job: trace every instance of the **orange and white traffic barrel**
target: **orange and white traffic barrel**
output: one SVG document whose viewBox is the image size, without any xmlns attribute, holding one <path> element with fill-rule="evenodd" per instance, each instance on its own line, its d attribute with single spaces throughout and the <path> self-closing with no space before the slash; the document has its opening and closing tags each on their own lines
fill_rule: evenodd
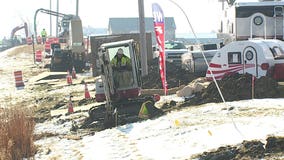
<svg viewBox="0 0 284 160">
<path fill-rule="evenodd" d="M 32 37 L 27 37 L 26 40 L 28 45 L 31 45 L 32 43 Z"/>
<path fill-rule="evenodd" d="M 36 62 L 42 62 L 42 51 L 41 50 L 37 50 L 35 54 L 35 58 Z"/>
<path fill-rule="evenodd" d="M 42 42 L 42 38 L 43 37 L 39 36 L 37 38 L 37 44 L 41 44 Z"/>
<path fill-rule="evenodd" d="M 50 41 L 46 41 L 45 46 L 45 52 L 50 52 L 51 48 L 51 44 Z"/>
<path fill-rule="evenodd" d="M 55 37 L 54 39 L 53 37 L 53 43 L 59 43 L 59 38 Z"/>
<path fill-rule="evenodd" d="M 24 87 L 25 86 L 23 81 L 22 72 L 23 71 L 18 70 L 20 71 L 14 71 L 15 83 L 16 87 L 19 88 Z"/>
</svg>

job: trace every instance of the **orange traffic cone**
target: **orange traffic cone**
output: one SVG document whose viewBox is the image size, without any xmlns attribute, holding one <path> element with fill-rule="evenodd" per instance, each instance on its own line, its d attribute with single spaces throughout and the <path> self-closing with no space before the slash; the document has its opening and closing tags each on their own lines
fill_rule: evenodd
<svg viewBox="0 0 284 160">
<path fill-rule="evenodd" d="M 67 77 L 66 75 L 67 84 L 70 85 L 72 84 L 72 76 L 70 74 L 69 70 L 67 70 Z"/>
<path fill-rule="evenodd" d="M 73 65 L 72 72 L 72 78 L 76 79 L 77 78 L 76 73 L 74 66 Z"/>
<path fill-rule="evenodd" d="M 90 95 L 86 82 L 85 85 L 85 99 L 90 99 L 91 98 Z"/>
<path fill-rule="evenodd" d="M 70 114 L 74 112 L 73 108 L 72 99 L 71 101 L 71 97 L 70 95 L 68 106 L 68 113 Z"/>
</svg>

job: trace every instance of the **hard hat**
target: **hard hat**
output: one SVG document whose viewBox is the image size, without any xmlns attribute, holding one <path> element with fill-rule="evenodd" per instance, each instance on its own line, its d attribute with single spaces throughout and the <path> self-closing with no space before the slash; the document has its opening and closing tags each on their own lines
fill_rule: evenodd
<svg viewBox="0 0 284 160">
<path fill-rule="evenodd" d="M 123 51 L 120 47 L 117 52 L 117 54 L 123 54 Z"/>
<path fill-rule="evenodd" d="M 156 102 L 160 100 L 160 95 L 158 94 L 153 94 L 153 96 L 152 97 L 155 102 Z"/>
</svg>

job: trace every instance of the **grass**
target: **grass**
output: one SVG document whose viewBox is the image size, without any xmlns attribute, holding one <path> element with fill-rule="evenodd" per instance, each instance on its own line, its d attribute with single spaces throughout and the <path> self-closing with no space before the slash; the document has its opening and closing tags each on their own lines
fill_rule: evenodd
<svg viewBox="0 0 284 160">
<path fill-rule="evenodd" d="M 29 114 L 32 114 L 26 109 L 22 109 L 19 107 L 11 107 L 13 108 L 5 109 L 1 109 L 0 116 L 0 160 L 16 160 L 25 158 L 30 159 L 35 155 L 36 148 L 35 147 L 33 137 L 35 123 Z"/>
</svg>

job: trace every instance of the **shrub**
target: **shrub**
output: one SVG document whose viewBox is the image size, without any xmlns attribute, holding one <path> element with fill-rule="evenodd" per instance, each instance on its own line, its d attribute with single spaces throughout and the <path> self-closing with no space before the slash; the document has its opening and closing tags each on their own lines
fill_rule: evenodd
<svg viewBox="0 0 284 160">
<path fill-rule="evenodd" d="M 26 109 L 22 109 L 19 107 L 11 107 L 13 108 L 5 109 L 1 109 L 0 114 L 0 159 L 11 160 L 16 160 L 26 158 L 30 158 L 34 156 L 35 152 L 35 147 L 33 141 L 33 135 L 34 131 L 35 123 L 33 119 L 29 114 L 32 114 Z"/>
</svg>

